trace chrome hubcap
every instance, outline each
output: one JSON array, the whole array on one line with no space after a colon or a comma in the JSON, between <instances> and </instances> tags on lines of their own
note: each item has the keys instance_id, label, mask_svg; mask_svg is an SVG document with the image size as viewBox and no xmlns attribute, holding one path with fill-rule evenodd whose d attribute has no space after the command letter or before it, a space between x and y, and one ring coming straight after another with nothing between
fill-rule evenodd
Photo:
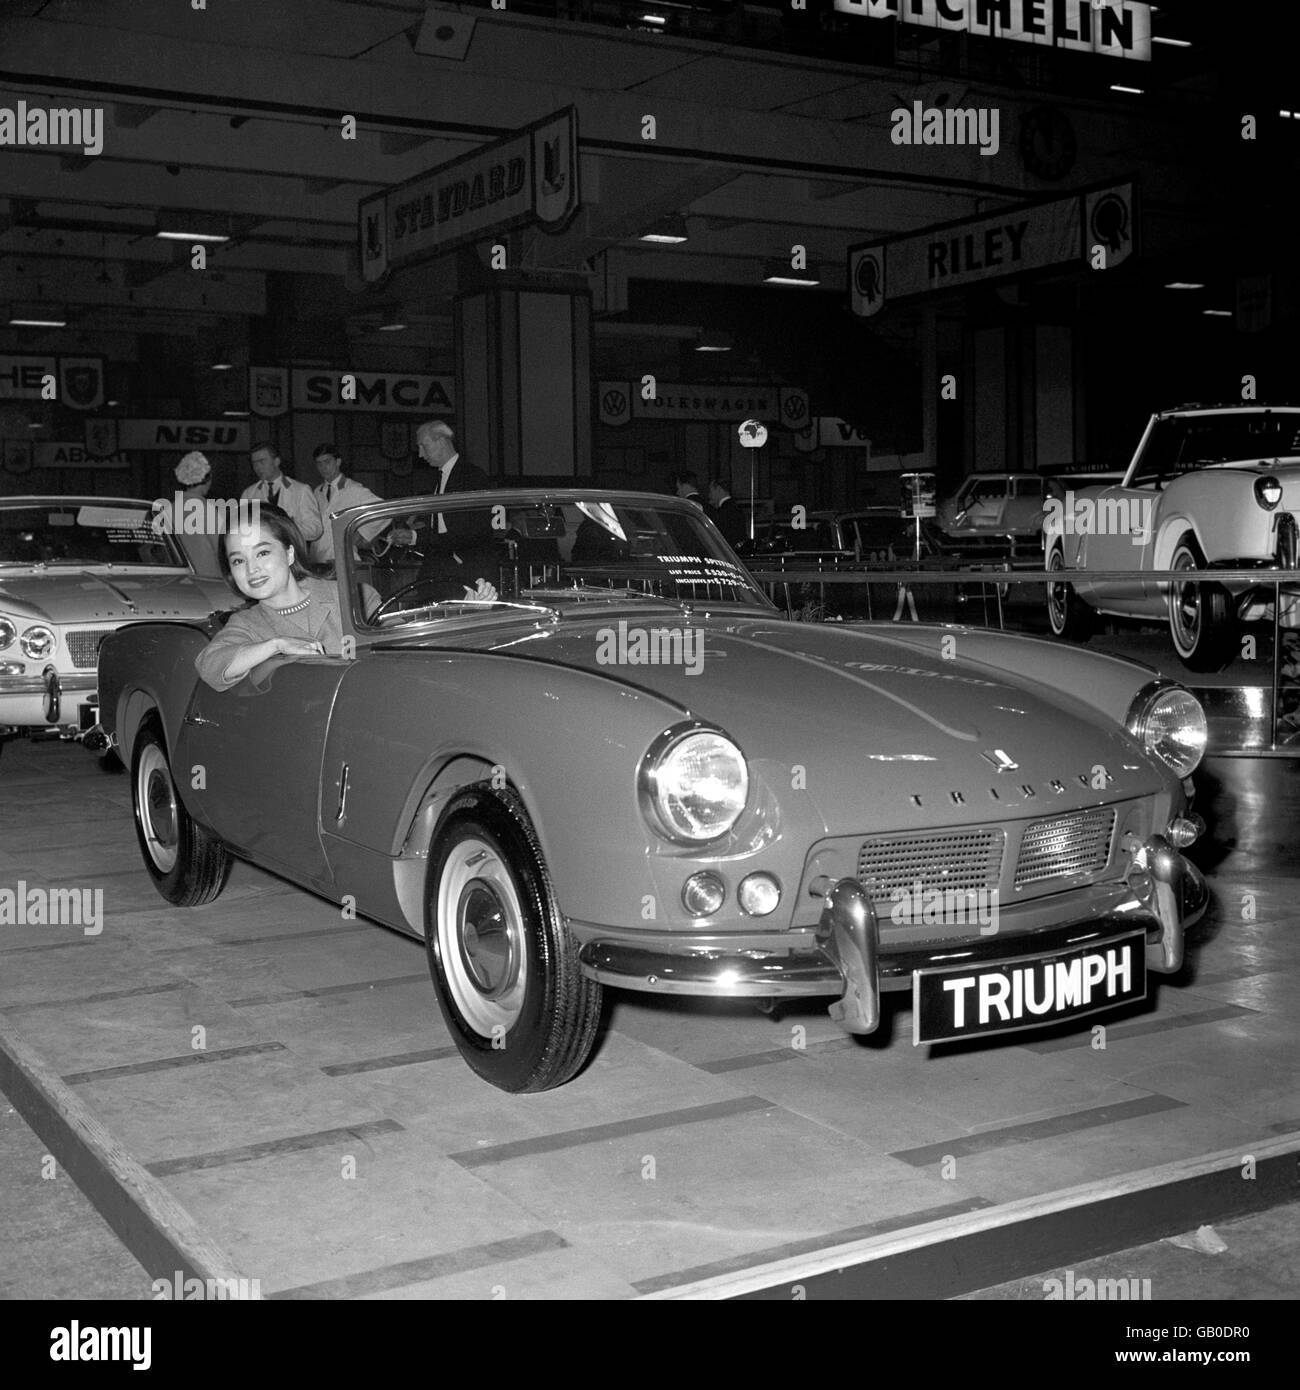
<instances>
[{"instance_id":1,"label":"chrome hubcap","mask_svg":"<svg viewBox=\"0 0 1300 1390\"><path fill-rule=\"evenodd\" d=\"M1201 623L1201 592L1199 583L1175 581L1171 588L1170 607L1174 639L1180 650L1186 652L1195 647ZM1195 571L1195 565L1192 557L1185 551L1180 551L1174 558L1170 568L1181 571Z\"/></svg>"},{"instance_id":2,"label":"chrome hubcap","mask_svg":"<svg viewBox=\"0 0 1300 1390\"><path fill-rule=\"evenodd\" d=\"M178 812L174 788L164 753L156 744L150 744L141 756L137 774L136 795L137 811L149 856L160 873L169 873L177 862L179 833Z\"/></svg>"},{"instance_id":3,"label":"chrome hubcap","mask_svg":"<svg viewBox=\"0 0 1300 1390\"><path fill-rule=\"evenodd\" d=\"M456 845L444 866L438 888L436 932L444 979L458 1013L473 1030L485 1038L504 1037L519 1019L527 986L527 963L523 913L510 871L494 848L481 839L469 838Z\"/></svg>"}]
</instances>

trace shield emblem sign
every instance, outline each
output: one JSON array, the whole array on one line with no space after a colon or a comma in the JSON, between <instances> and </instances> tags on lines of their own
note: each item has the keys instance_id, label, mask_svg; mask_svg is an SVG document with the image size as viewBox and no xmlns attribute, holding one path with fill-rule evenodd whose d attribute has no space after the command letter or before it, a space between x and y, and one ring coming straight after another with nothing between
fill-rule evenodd
<instances>
[{"instance_id":1,"label":"shield emblem sign","mask_svg":"<svg viewBox=\"0 0 1300 1390\"><path fill-rule=\"evenodd\" d=\"M117 421L110 419L93 419L86 421L85 433L86 451L92 458L106 458L116 453L118 448Z\"/></svg>"},{"instance_id":2,"label":"shield emblem sign","mask_svg":"<svg viewBox=\"0 0 1300 1390\"><path fill-rule=\"evenodd\" d=\"M103 359L96 357L68 358L60 358L60 398L63 404L78 410L96 409L104 400L103 378Z\"/></svg>"},{"instance_id":3,"label":"shield emblem sign","mask_svg":"<svg viewBox=\"0 0 1300 1390\"><path fill-rule=\"evenodd\" d=\"M571 108L534 130L532 138L534 212L544 226L554 227L565 221L578 205L578 177L576 112Z\"/></svg>"},{"instance_id":4,"label":"shield emblem sign","mask_svg":"<svg viewBox=\"0 0 1300 1390\"><path fill-rule=\"evenodd\" d=\"M874 316L885 306L885 247L877 246L850 253L849 267L852 305L853 312L861 316Z\"/></svg>"}]
</instances>

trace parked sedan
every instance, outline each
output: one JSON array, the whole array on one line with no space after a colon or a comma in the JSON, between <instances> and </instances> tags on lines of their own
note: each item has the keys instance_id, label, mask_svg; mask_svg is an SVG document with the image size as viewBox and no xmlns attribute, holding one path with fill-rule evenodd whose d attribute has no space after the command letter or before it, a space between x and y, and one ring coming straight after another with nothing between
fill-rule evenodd
<instances>
[{"instance_id":1,"label":"parked sedan","mask_svg":"<svg viewBox=\"0 0 1300 1390\"><path fill-rule=\"evenodd\" d=\"M193 619L206 617L215 607L229 607L234 599L224 584L198 579L171 535L155 530L153 504L136 499L22 496L0 499L0 740L30 732L51 732L70 737L94 724L97 650L105 635L126 623L164 618Z\"/></svg>"},{"instance_id":2,"label":"parked sedan","mask_svg":"<svg viewBox=\"0 0 1300 1390\"><path fill-rule=\"evenodd\" d=\"M1057 636L1086 641L1099 614L1167 622L1173 646L1185 665L1196 671L1218 671L1231 662L1238 649L1238 623L1263 616L1273 601L1273 588L1265 582L1215 580L1214 569L1259 569L1263 581L1268 570L1300 568L1300 407L1191 406L1153 414L1121 484L1079 489L1047 513L1043 535L1047 568L1071 576L1047 588L1047 611L1052 630ZM1187 580L1090 578L1093 571L1186 572ZM1295 594L1282 590L1283 626L1300 626L1300 605Z\"/></svg>"},{"instance_id":3,"label":"parked sedan","mask_svg":"<svg viewBox=\"0 0 1300 1390\"><path fill-rule=\"evenodd\" d=\"M1189 779L1205 748L1205 717L1191 693L1130 662L1008 634L919 625L814 625L784 621L696 506L646 493L514 490L375 504L335 518L335 555L351 557L360 526L402 516L403 568L379 571L345 557L340 583L344 639L339 654L267 661L225 691L197 680L194 662L213 629L179 622L136 625L108 637L99 657L103 724L131 764L135 824L145 869L167 902L193 907L220 894L237 855L424 942L436 996L455 1044L478 1075L506 1091L540 1091L573 1078L595 1047L604 987L718 998L828 997L831 1015L851 1034L877 1030L885 991L911 991L915 1044L1054 1025L1144 998L1150 973L1180 969L1185 928L1204 911L1205 883L1180 852L1202 829L1189 810ZM499 592L497 599L447 599L427 566L441 516Z\"/></svg>"}]
</instances>

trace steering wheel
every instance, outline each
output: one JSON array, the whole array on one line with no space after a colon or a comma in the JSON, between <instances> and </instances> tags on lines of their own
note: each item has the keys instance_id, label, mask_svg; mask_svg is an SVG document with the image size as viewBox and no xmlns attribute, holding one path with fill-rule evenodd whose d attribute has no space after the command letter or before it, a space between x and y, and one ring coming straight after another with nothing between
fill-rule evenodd
<instances>
[{"instance_id":1,"label":"steering wheel","mask_svg":"<svg viewBox=\"0 0 1300 1390\"><path fill-rule=\"evenodd\" d=\"M405 585L381 603L370 616L369 621L373 624L377 624L384 618L390 615L390 609L395 611L399 601L419 590L430 588L435 585L445 585L445 579L422 578ZM416 603L410 606L412 611L419 608L435 606L442 603L453 602L458 600L445 598L433 599L423 604Z\"/></svg>"}]
</instances>

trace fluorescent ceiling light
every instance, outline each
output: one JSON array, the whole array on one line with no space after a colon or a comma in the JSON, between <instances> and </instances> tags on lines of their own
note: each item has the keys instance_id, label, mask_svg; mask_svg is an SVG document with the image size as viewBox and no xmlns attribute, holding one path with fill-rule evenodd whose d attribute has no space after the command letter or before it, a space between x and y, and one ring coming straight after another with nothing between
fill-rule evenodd
<instances>
[{"instance_id":1,"label":"fluorescent ceiling light","mask_svg":"<svg viewBox=\"0 0 1300 1390\"><path fill-rule=\"evenodd\" d=\"M657 25L665 25L667 21L666 17L659 15L646 13L639 16L640 20L645 23Z\"/></svg>"},{"instance_id":2,"label":"fluorescent ceiling light","mask_svg":"<svg viewBox=\"0 0 1300 1390\"><path fill-rule=\"evenodd\" d=\"M224 371L233 369L233 364L228 362L218 362L211 364L210 369L214 371Z\"/></svg>"},{"instance_id":3,"label":"fluorescent ceiling light","mask_svg":"<svg viewBox=\"0 0 1300 1390\"><path fill-rule=\"evenodd\" d=\"M722 332L714 331L702 331L694 350L703 353L721 353L733 351L733 343L730 335Z\"/></svg>"},{"instance_id":4,"label":"fluorescent ceiling light","mask_svg":"<svg viewBox=\"0 0 1300 1390\"><path fill-rule=\"evenodd\" d=\"M156 238L169 240L189 242L223 243L232 239L227 235L218 233L160 230L155 233Z\"/></svg>"},{"instance_id":5,"label":"fluorescent ceiling light","mask_svg":"<svg viewBox=\"0 0 1300 1390\"><path fill-rule=\"evenodd\" d=\"M386 332L390 332L403 331L407 328L407 324L397 322L378 325L377 331Z\"/></svg>"},{"instance_id":6,"label":"fluorescent ceiling light","mask_svg":"<svg viewBox=\"0 0 1300 1390\"><path fill-rule=\"evenodd\" d=\"M681 244L689 239L685 218L679 215L662 219L640 236L639 240L660 244Z\"/></svg>"},{"instance_id":7,"label":"fluorescent ceiling light","mask_svg":"<svg viewBox=\"0 0 1300 1390\"><path fill-rule=\"evenodd\" d=\"M1110 90L1121 93L1139 95L1144 93L1144 89L1118 84L1111 84Z\"/></svg>"},{"instance_id":8,"label":"fluorescent ceiling light","mask_svg":"<svg viewBox=\"0 0 1300 1390\"><path fill-rule=\"evenodd\" d=\"M1190 41L1170 37L1158 36L1153 35L1150 42L1184 48L1193 46Z\"/></svg>"},{"instance_id":9,"label":"fluorescent ceiling light","mask_svg":"<svg viewBox=\"0 0 1300 1390\"><path fill-rule=\"evenodd\" d=\"M1165 285L1165 288L1171 290L1200 290L1205 288L1204 283L1175 281Z\"/></svg>"},{"instance_id":10,"label":"fluorescent ceiling light","mask_svg":"<svg viewBox=\"0 0 1300 1390\"><path fill-rule=\"evenodd\" d=\"M228 409L222 411L223 417L246 417L250 413L246 410L238 410Z\"/></svg>"},{"instance_id":11,"label":"fluorescent ceiling light","mask_svg":"<svg viewBox=\"0 0 1300 1390\"><path fill-rule=\"evenodd\" d=\"M820 284L820 278L810 271L799 272L791 269L782 262L764 266L763 283L781 286L804 287L813 287Z\"/></svg>"},{"instance_id":12,"label":"fluorescent ceiling light","mask_svg":"<svg viewBox=\"0 0 1300 1390\"><path fill-rule=\"evenodd\" d=\"M1204 315L1211 316L1232 317L1232 311L1225 309L1212 309L1208 308L1201 311Z\"/></svg>"},{"instance_id":13,"label":"fluorescent ceiling light","mask_svg":"<svg viewBox=\"0 0 1300 1390\"><path fill-rule=\"evenodd\" d=\"M8 319L9 326L52 328L63 328L67 326L67 319L62 319L31 317L15 317Z\"/></svg>"}]
</instances>

